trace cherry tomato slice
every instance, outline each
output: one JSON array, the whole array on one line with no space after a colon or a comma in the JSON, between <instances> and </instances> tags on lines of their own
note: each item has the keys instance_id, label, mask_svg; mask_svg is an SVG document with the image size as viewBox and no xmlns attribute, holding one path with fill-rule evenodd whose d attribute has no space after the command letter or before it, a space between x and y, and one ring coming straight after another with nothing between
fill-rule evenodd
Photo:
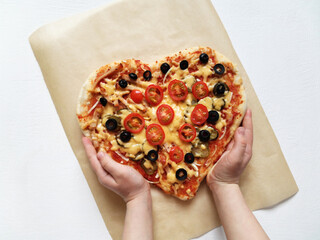
<instances>
[{"instance_id":1,"label":"cherry tomato slice","mask_svg":"<svg viewBox=\"0 0 320 240\"><path fill-rule=\"evenodd\" d=\"M182 81L176 80L171 80L168 86L168 91L171 98L175 101L182 101L186 99L188 94L188 90L186 86Z\"/></svg>"},{"instance_id":2,"label":"cherry tomato slice","mask_svg":"<svg viewBox=\"0 0 320 240\"><path fill-rule=\"evenodd\" d=\"M160 124L164 125L168 125L169 124L173 121L174 115L174 110L170 106L166 104L163 104L159 106L157 110L157 117L160 123Z\"/></svg>"},{"instance_id":3,"label":"cherry tomato slice","mask_svg":"<svg viewBox=\"0 0 320 240\"><path fill-rule=\"evenodd\" d=\"M180 127L179 132L179 137L182 141L189 142L193 141L196 136L196 130L194 126L188 123L186 123Z\"/></svg>"},{"instance_id":4,"label":"cherry tomato slice","mask_svg":"<svg viewBox=\"0 0 320 240\"><path fill-rule=\"evenodd\" d=\"M180 147L176 146L172 148L169 153L169 156L171 160L177 163L181 162L183 159L184 155L183 151Z\"/></svg>"},{"instance_id":5,"label":"cherry tomato slice","mask_svg":"<svg viewBox=\"0 0 320 240\"><path fill-rule=\"evenodd\" d=\"M192 92L195 98L199 100L200 99L207 97L209 93L209 90L206 84L202 81L199 81L195 83L192 88Z\"/></svg>"},{"instance_id":6,"label":"cherry tomato slice","mask_svg":"<svg viewBox=\"0 0 320 240\"><path fill-rule=\"evenodd\" d=\"M146 100L149 104L153 106L157 106L162 101L163 97L163 91L161 87L157 85L152 85L154 84L150 85L146 88L145 95Z\"/></svg>"},{"instance_id":7,"label":"cherry tomato slice","mask_svg":"<svg viewBox=\"0 0 320 240\"><path fill-rule=\"evenodd\" d=\"M162 128L159 124L152 124L147 127L146 134L147 141L152 145L158 145L162 144L165 138L165 134Z\"/></svg>"},{"instance_id":8,"label":"cherry tomato slice","mask_svg":"<svg viewBox=\"0 0 320 240\"><path fill-rule=\"evenodd\" d=\"M204 123L207 120L208 116L208 112L207 107L201 104L198 104L194 109L191 114L191 119L192 123L197 124L195 125L200 125Z\"/></svg>"},{"instance_id":9,"label":"cherry tomato slice","mask_svg":"<svg viewBox=\"0 0 320 240\"><path fill-rule=\"evenodd\" d=\"M135 90L137 89L133 90L132 90L130 94L131 99L136 103L141 103L143 99L143 95L141 91L139 90Z\"/></svg>"},{"instance_id":10,"label":"cherry tomato slice","mask_svg":"<svg viewBox=\"0 0 320 240\"><path fill-rule=\"evenodd\" d=\"M124 126L126 130L132 133L137 133L141 132L145 125L145 121L143 117L140 114L136 113L130 113L124 120Z\"/></svg>"}]
</instances>

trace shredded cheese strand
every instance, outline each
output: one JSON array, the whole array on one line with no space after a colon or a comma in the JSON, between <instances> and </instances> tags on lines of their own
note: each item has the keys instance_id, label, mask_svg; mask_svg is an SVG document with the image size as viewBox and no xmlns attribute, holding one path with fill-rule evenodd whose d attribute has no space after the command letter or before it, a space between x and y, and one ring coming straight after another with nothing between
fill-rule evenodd
<instances>
[{"instance_id":1,"label":"shredded cheese strand","mask_svg":"<svg viewBox=\"0 0 320 240\"><path fill-rule=\"evenodd\" d=\"M165 75L163 80L163 84L164 84L167 76L172 69L171 67Z\"/></svg>"},{"instance_id":2,"label":"shredded cheese strand","mask_svg":"<svg viewBox=\"0 0 320 240\"><path fill-rule=\"evenodd\" d=\"M99 100L97 100L97 101L91 108L88 112L88 115L92 112L99 103Z\"/></svg>"}]
</instances>

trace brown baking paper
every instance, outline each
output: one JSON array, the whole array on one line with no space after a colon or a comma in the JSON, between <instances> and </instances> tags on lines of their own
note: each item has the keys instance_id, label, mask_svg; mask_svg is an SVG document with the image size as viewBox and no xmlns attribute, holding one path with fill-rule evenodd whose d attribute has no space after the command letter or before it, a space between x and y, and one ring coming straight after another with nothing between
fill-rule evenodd
<instances>
[{"instance_id":1,"label":"brown baking paper","mask_svg":"<svg viewBox=\"0 0 320 240\"><path fill-rule=\"evenodd\" d=\"M130 58L134 58L151 63L158 59L189 47L200 46L209 46L223 54L237 64L244 81L248 102L248 107L253 110L254 136L253 158L241 178L241 189L250 208L254 210L271 206L291 196L299 190L284 158L277 140L249 80L247 75L234 50L227 34L218 16L209 0L153 0L138 0L132 1L124 0L49 24L39 29L31 35L30 42L35 55L71 146L78 160L107 227L113 239L120 239L122 234L125 212L125 204L117 195L101 186L90 167L81 142L81 133L75 113L79 91L89 74L101 66L114 61ZM200 235L220 225L211 194L205 183L202 183L196 197L192 200L184 202L165 194L156 187L152 187L153 208L155 239L189 239Z\"/></svg>"}]
</instances>

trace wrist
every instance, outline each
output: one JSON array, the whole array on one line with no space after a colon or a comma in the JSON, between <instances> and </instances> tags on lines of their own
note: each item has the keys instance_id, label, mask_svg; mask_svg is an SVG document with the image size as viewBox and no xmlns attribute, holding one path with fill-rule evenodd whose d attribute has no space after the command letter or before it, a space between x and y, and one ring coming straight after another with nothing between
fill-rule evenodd
<instances>
[{"instance_id":1,"label":"wrist","mask_svg":"<svg viewBox=\"0 0 320 240\"><path fill-rule=\"evenodd\" d=\"M138 193L133 196L129 197L126 199L124 199L127 205L133 205L137 203L151 204L151 193L149 188Z\"/></svg>"},{"instance_id":2,"label":"wrist","mask_svg":"<svg viewBox=\"0 0 320 240\"><path fill-rule=\"evenodd\" d=\"M226 182L218 181L214 181L209 184L209 186L210 190L214 193L218 193L222 192L226 190L239 189L239 184L236 182Z\"/></svg>"}]
</instances>

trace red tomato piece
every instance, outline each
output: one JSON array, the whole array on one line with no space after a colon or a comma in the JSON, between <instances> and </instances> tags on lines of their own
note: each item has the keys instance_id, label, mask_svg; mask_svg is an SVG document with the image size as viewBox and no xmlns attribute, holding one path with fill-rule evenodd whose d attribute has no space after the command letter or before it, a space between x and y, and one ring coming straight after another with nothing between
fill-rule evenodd
<instances>
[{"instance_id":1,"label":"red tomato piece","mask_svg":"<svg viewBox=\"0 0 320 240\"><path fill-rule=\"evenodd\" d=\"M181 81L177 80L171 80L168 86L168 91L171 98L175 101L182 101L186 99L188 94L188 90L186 85Z\"/></svg>"},{"instance_id":2,"label":"red tomato piece","mask_svg":"<svg viewBox=\"0 0 320 240\"><path fill-rule=\"evenodd\" d=\"M207 97L209 93L209 90L206 84L202 81L199 81L195 83L192 88L192 92L195 98L199 100L200 99Z\"/></svg>"},{"instance_id":3,"label":"red tomato piece","mask_svg":"<svg viewBox=\"0 0 320 240\"><path fill-rule=\"evenodd\" d=\"M186 123L180 127L179 132L179 137L182 141L189 142L193 141L196 136L196 130L194 126L188 123Z\"/></svg>"},{"instance_id":4,"label":"red tomato piece","mask_svg":"<svg viewBox=\"0 0 320 240\"><path fill-rule=\"evenodd\" d=\"M153 106L157 106L162 101L163 97L163 91L161 87L157 85L151 84L153 85L150 85L146 88L145 95L146 100L149 104Z\"/></svg>"},{"instance_id":5,"label":"red tomato piece","mask_svg":"<svg viewBox=\"0 0 320 240\"><path fill-rule=\"evenodd\" d=\"M143 99L143 95L141 91L139 90L135 90L137 89L133 90L132 90L130 94L131 99L136 103L141 103Z\"/></svg>"},{"instance_id":6,"label":"red tomato piece","mask_svg":"<svg viewBox=\"0 0 320 240\"><path fill-rule=\"evenodd\" d=\"M166 104L163 104L159 106L157 110L157 117L160 123L160 124L164 125L168 125L169 124L173 121L174 117L174 110L170 106Z\"/></svg>"},{"instance_id":7,"label":"red tomato piece","mask_svg":"<svg viewBox=\"0 0 320 240\"><path fill-rule=\"evenodd\" d=\"M195 125L200 125L204 123L207 120L208 116L208 112L207 107L201 104L198 104L194 109L191 114L191 119L192 123L197 124Z\"/></svg>"},{"instance_id":8,"label":"red tomato piece","mask_svg":"<svg viewBox=\"0 0 320 240\"><path fill-rule=\"evenodd\" d=\"M136 113L130 113L124 120L124 126L126 130L132 133L137 133L141 132L145 125L145 121L143 117L140 114Z\"/></svg>"},{"instance_id":9,"label":"red tomato piece","mask_svg":"<svg viewBox=\"0 0 320 240\"><path fill-rule=\"evenodd\" d=\"M162 128L159 124L152 124L147 127L146 134L147 141L152 145L158 145L162 144L165 138L165 134Z\"/></svg>"},{"instance_id":10,"label":"red tomato piece","mask_svg":"<svg viewBox=\"0 0 320 240\"><path fill-rule=\"evenodd\" d=\"M175 162L178 163L182 161L184 156L183 150L179 147L177 146L175 146L170 150L169 155L170 159Z\"/></svg>"}]
</instances>

